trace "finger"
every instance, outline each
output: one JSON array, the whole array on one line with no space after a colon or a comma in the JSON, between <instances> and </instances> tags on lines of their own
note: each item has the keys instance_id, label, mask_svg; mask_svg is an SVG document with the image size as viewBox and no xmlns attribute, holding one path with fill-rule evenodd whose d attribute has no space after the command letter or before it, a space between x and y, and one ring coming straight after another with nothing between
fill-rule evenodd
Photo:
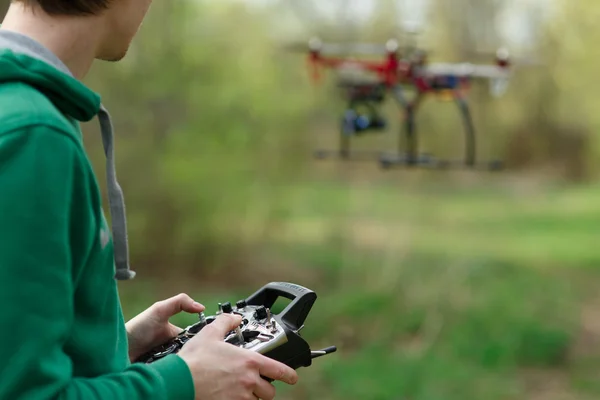
<instances>
[{"instance_id":1,"label":"finger","mask_svg":"<svg viewBox=\"0 0 600 400\"><path fill-rule=\"evenodd\" d=\"M298 376L295 370L284 364L274 360L265 356L259 355L261 359L260 362L260 374L265 377L284 382L292 385L296 384L298 380Z\"/></svg>"},{"instance_id":2,"label":"finger","mask_svg":"<svg viewBox=\"0 0 600 400\"><path fill-rule=\"evenodd\" d=\"M200 312L204 311L205 307L199 303L195 302L190 296L184 293L178 295L155 303L154 307L154 311L159 318L167 319L183 311L188 312Z\"/></svg>"},{"instance_id":3,"label":"finger","mask_svg":"<svg viewBox=\"0 0 600 400\"><path fill-rule=\"evenodd\" d=\"M270 383L263 379L259 377L257 384L254 390L254 394L258 399L265 400L272 400L275 398L276 390L274 386Z\"/></svg>"},{"instance_id":4,"label":"finger","mask_svg":"<svg viewBox=\"0 0 600 400\"><path fill-rule=\"evenodd\" d=\"M197 302L190 298L191 301L187 301L182 304L181 309L182 311L190 313L199 313L205 310L205 306L200 303Z\"/></svg>"},{"instance_id":5,"label":"finger","mask_svg":"<svg viewBox=\"0 0 600 400\"><path fill-rule=\"evenodd\" d=\"M242 321L242 316L235 314L230 314L226 313L220 315L211 323L202 329L198 335L206 339L216 339L222 341L227 333L233 330L240 325Z\"/></svg>"}]
</instances>

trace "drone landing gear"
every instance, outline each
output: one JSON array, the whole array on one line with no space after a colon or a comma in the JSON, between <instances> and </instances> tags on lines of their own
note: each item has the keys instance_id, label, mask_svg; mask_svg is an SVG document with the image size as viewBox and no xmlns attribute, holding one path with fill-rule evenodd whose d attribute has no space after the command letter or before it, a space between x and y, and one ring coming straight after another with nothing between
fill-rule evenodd
<instances>
[{"instance_id":1,"label":"drone landing gear","mask_svg":"<svg viewBox=\"0 0 600 400\"><path fill-rule=\"evenodd\" d=\"M314 157L321 160L326 159L339 159L347 161L374 161L383 154L379 151L355 150L351 150L351 142L352 138L371 133L383 130L385 126L385 121L380 118L369 118L364 115L358 115L352 110L348 110L342 122L342 130L340 134L338 150L317 150Z\"/></svg>"},{"instance_id":2,"label":"drone landing gear","mask_svg":"<svg viewBox=\"0 0 600 400\"><path fill-rule=\"evenodd\" d=\"M334 150L317 150L314 154L315 158L320 160L331 159L335 159L349 161L372 161L377 159L382 156L381 152L373 151L354 151Z\"/></svg>"},{"instance_id":3,"label":"drone landing gear","mask_svg":"<svg viewBox=\"0 0 600 400\"><path fill-rule=\"evenodd\" d=\"M407 155L396 155L382 154L379 159L379 164L382 169L389 169L401 167L418 167L432 169L453 169L462 168L476 170L486 170L495 171L503 169L503 163L500 161L496 161L482 162L470 164L466 164L464 160L448 160L438 159L428 154L421 154L416 157L411 157Z\"/></svg>"},{"instance_id":4,"label":"drone landing gear","mask_svg":"<svg viewBox=\"0 0 600 400\"><path fill-rule=\"evenodd\" d=\"M390 169L396 167L422 167L432 169L455 169L460 168L476 170L482 170L497 171L503 169L503 162L498 160L483 162L476 162L475 131L468 105L462 96L455 94L455 101L461 113L465 132L465 156L463 160L446 160L440 159L428 154L419 154L418 150L415 119L416 110L421 98L417 97L416 101L404 105L405 115L405 136L408 148L408 152L405 153L401 151L397 154L393 155L387 154L382 154L379 159L379 164L382 169Z\"/></svg>"}]
</instances>

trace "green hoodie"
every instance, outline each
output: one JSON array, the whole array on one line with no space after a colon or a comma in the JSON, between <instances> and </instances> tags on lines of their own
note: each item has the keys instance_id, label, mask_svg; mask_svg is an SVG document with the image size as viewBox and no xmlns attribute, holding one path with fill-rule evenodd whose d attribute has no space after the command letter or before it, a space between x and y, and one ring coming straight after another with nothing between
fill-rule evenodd
<instances>
[{"instance_id":1,"label":"green hoodie","mask_svg":"<svg viewBox=\"0 0 600 400\"><path fill-rule=\"evenodd\" d=\"M152 364L129 363L127 337L115 279L131 279L134 275L128 264L124 209L114 170L111 123L107 112L101 105L99 96L73 77L58 59L38 43L18 34L0 30L0 305L0 399L20 400L80 399L125 400L147 399L185 400L194 398L193 382L187 364L175 354ZM107 158L107 173L113 235L109 233L102 207L99 186L83 146L80 122L89 121L96 116L100 119Z\"/></svg>"}]
</instances>

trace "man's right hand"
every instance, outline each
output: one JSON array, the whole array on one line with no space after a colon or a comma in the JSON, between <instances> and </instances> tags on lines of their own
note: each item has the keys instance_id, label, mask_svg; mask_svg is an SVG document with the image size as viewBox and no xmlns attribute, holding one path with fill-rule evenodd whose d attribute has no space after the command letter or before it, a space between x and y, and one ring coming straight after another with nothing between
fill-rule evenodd
<instances>
[{"instance_id":1,"label":"man's right hand","mask_svg":"<svg viewBox=\"0 0 600 400\"><path fill-rule=\"evenodd\" d=\"M195 385L195 400L272 400L275 396L275 387L260 376L294 385L298 379L296 371L284 364L255 352L237 347L224 341L225 335L241 324L242 319L239 315L231 314L221 314L210 324L204 327L201 332L187 342L178 354L189 366Z\"/></svg>"}]
</instances>

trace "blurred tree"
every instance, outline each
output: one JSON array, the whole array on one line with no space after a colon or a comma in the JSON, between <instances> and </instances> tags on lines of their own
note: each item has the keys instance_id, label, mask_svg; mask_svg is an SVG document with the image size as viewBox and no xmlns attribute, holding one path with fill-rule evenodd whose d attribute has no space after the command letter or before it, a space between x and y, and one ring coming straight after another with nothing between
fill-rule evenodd
<instances>
[{"instance_id":1,"label":"blurred tree","mask_svg":"<svg viewBox=\"0 0 600 400\"><path fill-rule=\"evenodd\" d=\"M589 16L598 15L600 8L592 1L584 8L574 7L572 2L559 1L554 3L559 12L554 12L551 19L544 20L539 17L544 14L539 9L529 14L531 24L540 23L541 27L539 38L539 60L542 64L533 68L523 68L522 75L514 82L518 89L511 98L518 96L527 101L523 108L521 99L518 113L520 125L511 141L509 154L521 159L520 164L552 166L557 174L569 180L578 181L588 179L592 171L589 164L590 157L594 157L598 150L594 145L594 137L589 134L600 121L594 121L595 112L587 106L597 103L595 96L590 95L588 78L591 74L587 67L595 64L593 54L589 52L598 37L594 24Z\"/></svg>"},{"instance_id":2,"label":"blurred tree","mask_svg":"<svg viewBox=\"0 0 600 400\"><path fill-rule=\"evenodd\" d=\"M434 19L435 32L437 32L438 42L443 37L446 43L439 43L443 46L447 44L450 54L444 54L445 57L454 57L458 61L472 59L476 53L480 52L489 54L491 49L497 48L500 41L496 20L506 2L502 0L457 0L450 2L439 0L435 0L432 4L433 9L431 13Z\"/></svg>"},{"instance_id":3,"label":"blurred tree","mask_svg":"<svg viewBox=\"0 0 600 400\"><path fill-rule=\"evenodd\" d=\"M114 116L117 133L117 153L122 184L126 190L132 233L132 250L138 262L157 265L176 263L205 267L225 262L218 257L236 257L234 248L259 240L278 207L270 207L278 199L280 187L303 172L301 166L309 153L305 133L309 121L304 121L312 95L299 83L304 75L302 63L280 60L269 39L268 17L235 4L210 4L183 2L159 2L154 5L127 58L117 65L98 64L88 80L89 84L103 94L105 103ZM89 124L88 144L95 163L101 165L103 157L96 125ZM161 243L160 250L146 242ZM240 231L240 226L248 227L248 232ZM228 250L220 251L223 243Z\"/></svg>"}]
</instances>

